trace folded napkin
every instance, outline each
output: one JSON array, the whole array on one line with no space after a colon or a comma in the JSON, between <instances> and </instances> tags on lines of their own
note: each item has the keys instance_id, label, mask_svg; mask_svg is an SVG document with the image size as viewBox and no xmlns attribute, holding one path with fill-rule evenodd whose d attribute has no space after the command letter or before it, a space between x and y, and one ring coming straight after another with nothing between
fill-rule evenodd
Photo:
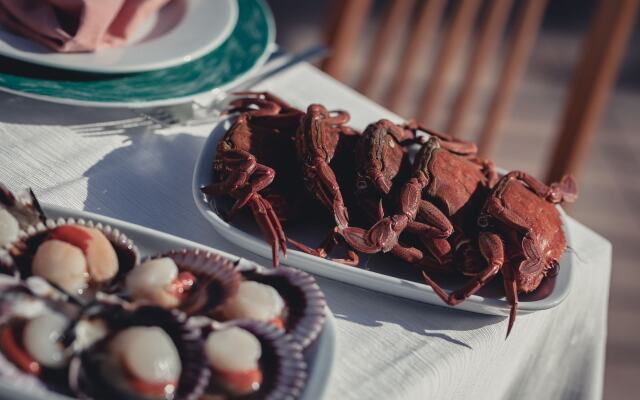
<instances>
[{"instance_id":1,"label":"folded napkin","mask_svg":"<svg viewBox=\"0 0 640 400\"><path fill-rule=\"evenodd\" d=\"M30 38L58 52L82 52L93 51L102 48L123 46L142 22L171 0L0 0L0 23L19 34Z\"/></svg>"}]
</instances>

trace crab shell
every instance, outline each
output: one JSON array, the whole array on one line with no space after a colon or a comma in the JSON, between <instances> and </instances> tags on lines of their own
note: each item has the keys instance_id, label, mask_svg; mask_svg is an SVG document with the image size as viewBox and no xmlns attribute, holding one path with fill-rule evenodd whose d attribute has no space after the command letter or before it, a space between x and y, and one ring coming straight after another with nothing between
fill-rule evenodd
<instances>
[{"instance_id":1,"label":"crab shell","mask_svg":"<svg viewBox=\"0 0 640 400\"><path fill-rule=\"evenodd\" d=\"M79 307L62 301L38 296L27 284L9 276L0 276L0 330L4 331L16 319L32 321L39 317L51 317L53 314L47 310L55 310L56 314L64 316L70 323L80 312ZM16 365L5 352L4 346L8 344L5 338L0 345L0 377L24 393L39 395L47 394L49 389L61 393L69 393L67 383L68 363L59 368L51 368L41 365L40 373L36 375L25 371ZM38 323L31 327L31 334L41 332L42 324ZM46 341L39 341L39 345L46 344ZM46 348L39 347L46 353ZM24 336L21 340L26 340Z\"/></svg>"},{"instance_id":2,"label":"crab shell","mask_svg":"<svg viewBox=\"0 0 640 400\"><path fill-rule=\"evenodd\" d=\"M284 324L285 330L294 342L299 343L305 351L314 343L321 331L326 317L326 302L323 294L313 277L305 272L280 266L277 270L258 268L251 266L240 266L240 272L245 280L255 281L274 287L285 302L286 312Z\"/></svg>"},{"instance_id":3,"label":"crab shell","mask_svg":"<svg viewBox=\"0 0 640 400\"><path fill-rule=\"evenodd\" d=\"M307 376L307 368L303 358L302 347L288 336L271 324L258 321L240 320L221 323L213 321L205 324L202 329L202 336L205 341L210 333L233 327L237 327L246 330L258 339L261 347L261 355L258 361L258 365L262 375L262 381L258 390L247 395L245 397L275 400L286 399L295 399L300 397L303 391ZM211 382L204 397L210 394L228 393L221 384L216 382L216 372L212 370ZM241 399L245 396L237 396Z\"/></svg>"},{"instance_id":4,"label":"crab shell","mask_svg":"<svg viewBox=\"0 0 640 400\"><path fill-rule=\"evenodd\" d=\"M151 398L121 388L109 380L112 375L105 376L102 370L110 344L117 334L128 328L141 327L158 327L166 333L177 349L180 360L181 369L178 383L172 398L176 400L194 400L200 398L209 381L210 372L206 365L200 329L186 323L187 318L185 314L177 310L166 310L162 308L153 306L142 306L129 309L113 304L103 304L98 306L98 311L92 312L89 318L96 318L103 319L108 331L106 336L98 340L78 354L71 362L69 377L70 386L78 397L90 399Z\"/></svg>"},{"instance_id":5,"label":"crab shell","mask_svg":"<svg viewBox=\"0 0 640 400\"><path fill-rule=\"evenodd\" d=\"M183 249L168 252L146 258L143 262L161 258L170 258L176 263L179 272L188 272L195 276L195 283L187 292L177 308L189 315L211 315L222 304L236 293L242 277L236 270L232 262L226 258L211 252L194 249Z\"/></svg>"},{"instance_id":6,"label":"crab shell","mask_svg":"<svg viewBox=\"0 0 640 400\"><path fill-rule=\"evenodd\" d=\"M39 247L46 242L63 241L62 246L89 258L89 253L82 254L83 250L73 246L74 243L67 242L65 238L59 239L55 237L51 238L51 234L57 228L68 225L76 225L82 228L92 228L101 232L109 242L115 252L118 264L118 270L114 276L101 282L87 282L89 288L83 296L92 297L96 291L113 292L126 274L137 262L139 258L139 252L133 242L117 229L110 226L79 219L70 218L54 220L49 219L44 223L30 226L21 233L19 240L7 248L13 262L7 264L0 253L0 264L7 273L16 273L24 280L34 275L32 269Z\"/></svg>"},{"instance_id":7,"label":"crab shell","mask_svg":"<svg viewBox=\"0 0 640 400\"><path fill-rule=\"evenodd\" d=\"M557 206L536 194L523 183L515 179L510 179L503 177L498 185L494 189L483 210L483 214L489 216L493 225L501 232L504 239L505 252L511 255L509 262L513 264L518 291L529 293L537 289L543 280L549 273L554 271L567 247L567 241L562 227L563 222ZM506 223L505 218L498 215L494 210L493 203L498 203L518 217L530 232L524 236ZM526 254L524 243L526 239L535 244L534 254Z\"/></svg>"}]
</instances>

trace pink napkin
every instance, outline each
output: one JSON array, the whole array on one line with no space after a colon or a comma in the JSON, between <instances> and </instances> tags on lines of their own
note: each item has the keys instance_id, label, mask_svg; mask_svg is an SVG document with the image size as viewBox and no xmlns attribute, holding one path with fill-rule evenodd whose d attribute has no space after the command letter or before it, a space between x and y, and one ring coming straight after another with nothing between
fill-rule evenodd
<instances>
[{"instance_id":1,"label":"pink napkin","mask_svg":"<svg viewBox=\"0 0 640 400\"><path fill-rule=\"evenodd\" d=\"M103 48L123 46L142 22L171 0L0 0L0 23L19 34L30 38L58 52L82 52L93 51Z\"/></svg>"}]
</instances>

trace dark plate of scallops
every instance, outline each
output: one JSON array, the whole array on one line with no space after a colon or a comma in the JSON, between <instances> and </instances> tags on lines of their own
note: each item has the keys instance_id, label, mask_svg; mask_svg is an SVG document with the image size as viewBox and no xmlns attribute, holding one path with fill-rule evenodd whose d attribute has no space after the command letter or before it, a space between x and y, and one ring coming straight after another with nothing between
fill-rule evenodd
<instances>
[{"instance_id":1,"label":"dark plate of scallops","mask_svg":"<svg viewBox=\"0 0 640 400\"><path fill-rule=\"evenodd\" d=\"M266 268L244 259L157 231L97 215L50 206L40 207L34 198L26 198L19 212L5 215L0 223L9 222L1 237L5 242L0 248L0 397L38 399L50 398L121 399L312 399L322 398L334 358L335 332L333 318L313 277L304 272L284 267L276 269Z\"/></svg>"}]
</instances>

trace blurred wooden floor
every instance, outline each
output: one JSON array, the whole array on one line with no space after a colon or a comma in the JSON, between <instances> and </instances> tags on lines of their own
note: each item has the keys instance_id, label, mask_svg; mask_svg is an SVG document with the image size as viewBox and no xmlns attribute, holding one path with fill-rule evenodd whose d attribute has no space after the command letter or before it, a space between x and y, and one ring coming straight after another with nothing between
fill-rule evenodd
<instances>
[{"instance_id":1,"label":"blurred wooden floor","mask_svg":"<svg viewBox=\"0 0 640 400\"><path fill-rule=\"evenodd\" d=\"M591 153L580 179L580 199L569 211L571 215L607 238L613 243L613 267L610 295L604 399L636 399L640 390L640 292L640 129L640 80L639 59L640 37L636 32L620 79L594 143ZM528 69L509 120L503 127L502 138L493 157L497 165L509 169L523 169L541 178L545 170L571 72L571 68L578 55L581 37L573 31L557 31L545 28L538 40ZM295 9L282 7L283 2L272 1L279 31L278 42L288 49L302 49L321 40L319 28L324 23L317 14L306 12L297 19L290 18ZM468 133L477 129L487 103L480 100L468 120ZM446 116L444 112L450 105L450 99L443 99L432 127L441 128ZM408 94L403 109L398 113L410 118L412 105L418 100L420 92ZM361 54L354 54L352 65L353 71L359 71L366 46L360 46ZM482 84L488 94L496 76L486 75ZM425 63L424 76L414 76L414 87L424 87L422 80L430 67ZM455 89L458 74L453 70L449 77L450 87ZM289 21L297 21L299 25L291 25Z\"/></svg>"}]
</instances>

